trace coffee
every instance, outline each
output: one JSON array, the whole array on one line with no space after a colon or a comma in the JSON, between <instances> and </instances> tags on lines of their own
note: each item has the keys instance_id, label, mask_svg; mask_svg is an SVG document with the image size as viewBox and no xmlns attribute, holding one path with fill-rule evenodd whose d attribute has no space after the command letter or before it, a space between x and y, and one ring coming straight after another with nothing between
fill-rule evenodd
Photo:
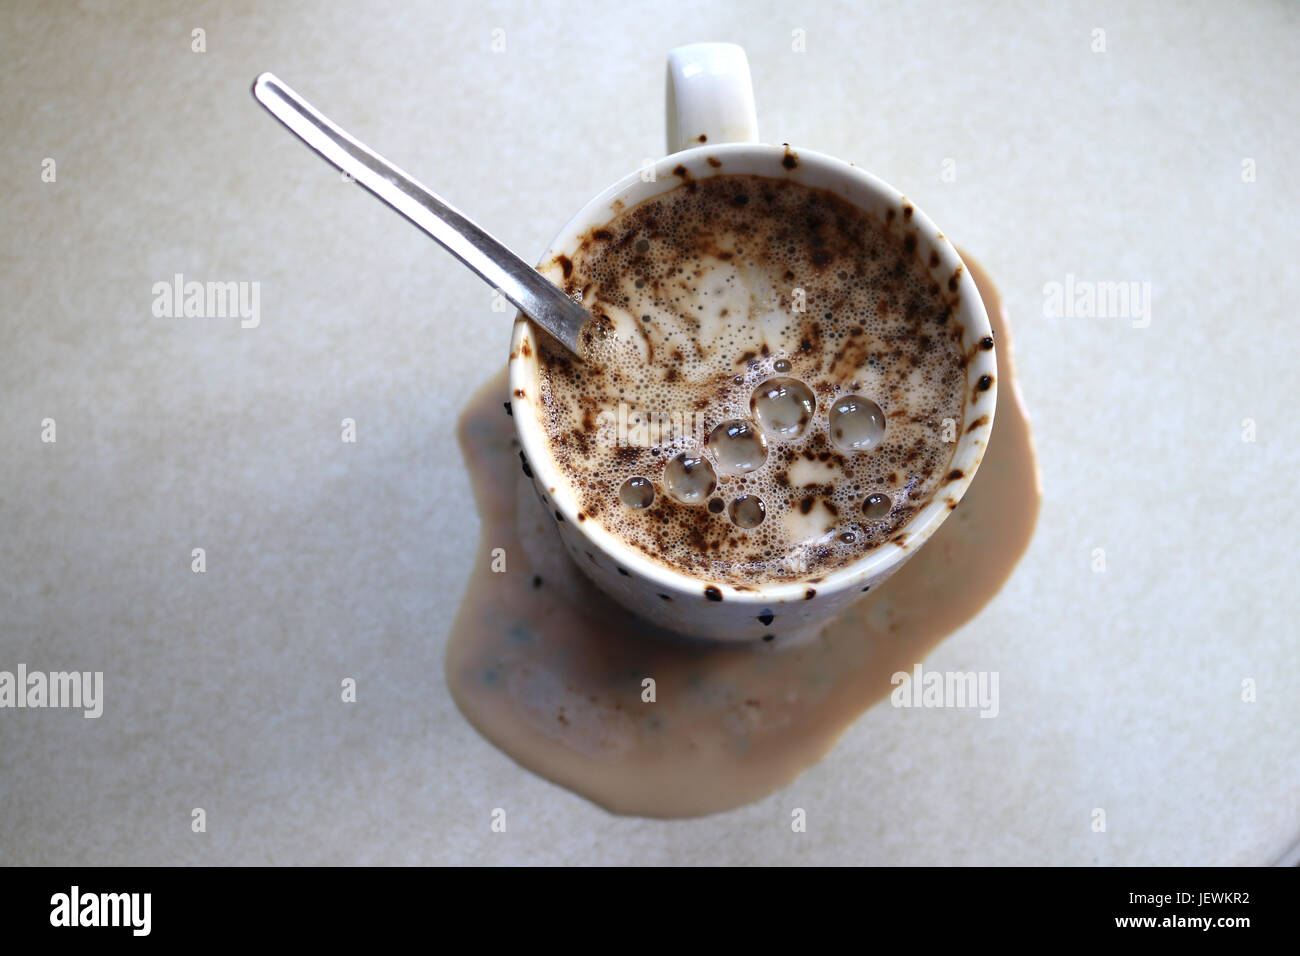
<instances>
[{"instance_id":1,"label":"coffee","mask_svg":"<svg viewBox=\"0 0 1300 956\"><path fill-rule=\"evenodd\" d=\"M602 319L603 333L588 341L587 360L581 362L544 334L539 337L540 415L554 458L573 485L582 513L648 557L684 573L736 584L800 580L846 565L889 540L948 481L962 476L948 469L961 431L966 372L954 297L931 277L904 222L881 222L843 198L790 180L747 175L721 175L690 181L625 211L606 225L589 231L572 257L561 262L566 290Z\"/></svg>"}]
</instances>

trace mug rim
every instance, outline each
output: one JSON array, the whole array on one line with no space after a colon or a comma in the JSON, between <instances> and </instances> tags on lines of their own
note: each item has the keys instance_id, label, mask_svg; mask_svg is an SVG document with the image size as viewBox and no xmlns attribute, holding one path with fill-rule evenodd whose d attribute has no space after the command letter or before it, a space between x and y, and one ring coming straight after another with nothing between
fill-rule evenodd
<instances>
[{"instance_id":1,"label":"mug rim","mask_svg":"<svg viewBox=\"0 0 1300 956\"><path fill-rule=\"evenodd\" d=\"M849 194L865 190L900 211L897 220L907 219L940 260L931 275L949 275L949 289L958 301L953 315L963 328L963 352L967 360L960 435L947 468L959 477L939 484L929 501L885 541L849 563L822 573L812 570L793 579L740 586L672 568L644 554L603 527L597 519L578 520L578 500L571 484L556 462L531 398L539 367L535 337L548 334L520 312L516 315L509 361L509 397L516 432L529 466L551 499L550 504L590 544L621 567L674 594L699 596L706 587L719 590L727 601L751 604L776 604L804 600L811 585L819 595L847 590L893 572L936 531L966 493L984 456L993 425L997 391L996 350L966 346L993 337L981 294L954 246L924 212L891 185L851 163L816 151L759 143L703 144L668 156L654 163L655 178L646 181L643 167L620 178L586 203L559 231L539 261L537 269L552 278L560 257L571 255L581 244L585 232L606 224L641 203L681 186L686 180L749 174L781 178L777 171L806 185L831 191L874 217L875 213ZM771 172L728 169L726 158L778 158ZM839 179L840 190L809 179ZM707 161L711 158L723 160L717 167ZM988 375L988 387L976 387ZM787 156L796 157L791 169Z\"/></svg>"}]
</instances>

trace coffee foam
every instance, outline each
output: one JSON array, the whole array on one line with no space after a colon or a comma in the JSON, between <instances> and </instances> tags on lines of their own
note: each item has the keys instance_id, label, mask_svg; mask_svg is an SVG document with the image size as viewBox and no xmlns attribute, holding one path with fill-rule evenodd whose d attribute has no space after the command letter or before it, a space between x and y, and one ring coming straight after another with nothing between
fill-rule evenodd
<instances>
[{"instance_id":1,"label":"coffee foam","mask_svg":"<svg viewBox=\"0 0 1300 956\"><path fill-rule=\"evenodd\" d=\"M649 557L671 568L735 584L808 579L847 564L890 539L943 486L962 426L966 363L952 303L918 257L915 235L885 224L833 194L789 181L742 174L691 181L622 213L615 220L588 233L571 259L562 261L565 289L602 319L602 333L590 341L581 362L544 334L538 334L540 419L561 472L569 476L585 520L592 520ZM766 434L766 460L745 475L718 473L711 506L680 504L665 491L664 466L679 454L701 456L709 433L728 421L754 421L750 398L761 384L776 378L795 379L813 390L816 412L800 435ZM878 404L887 422L883 438L868 451L844 452L831 441L828 429L831 407L851 395ZM618 490L631 477L649 478L656 492L650 507L634 509L622 504ZM761 498L766 515L748 530L733 522L731 504L744 495ZM892 505L884 517L868 518L862 502L872 494L886 494ZM662 435L637 426L648 416L668 424Z\"/></svg>"}]
</instances>

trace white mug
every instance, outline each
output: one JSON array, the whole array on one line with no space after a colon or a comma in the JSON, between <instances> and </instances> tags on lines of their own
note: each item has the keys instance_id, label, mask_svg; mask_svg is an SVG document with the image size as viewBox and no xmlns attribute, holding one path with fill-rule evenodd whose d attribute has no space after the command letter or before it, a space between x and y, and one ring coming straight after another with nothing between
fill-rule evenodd
<instances>
[{"instance_id":1,"label":"white mug","mask_svg":"<svg viewBox=\"0 0 1300 956\"><path fill-rule=\"evenodd\" d=\"M962 347L967 358L967 385L963 420L956 429L950 479L891 539L847 565L795 581L761 582L742 588L676 570L637 551L592 520L578 521L579 498L551 453L534 398L539 394L538 337L548 334L521 315L516 318L509 362L511 409L521 445L538 492L579 568L601 589L634 614L688 637L733 642L757 642L776 636L783 644L808 638L839 611L890 576L933 534L967 490L988 445L996 402L996 365L989 323L980 294L955 249L925 214L891 186L846 162L811 151L759 143L749 68L743 49L733 44L705 43L675 48L668 57L667 118L669 156L655 165L653 178L644 170L634 171L597 195L561 230L537 268L559 285L562 261L576 252L582 236L647 199L681 186L684 176L700 180L722 174L752 174L789 179L832 192L865 210L900 236L915 234L919 258L958 301L953 317L963 330Z\"/></svg>"}]
</instances>

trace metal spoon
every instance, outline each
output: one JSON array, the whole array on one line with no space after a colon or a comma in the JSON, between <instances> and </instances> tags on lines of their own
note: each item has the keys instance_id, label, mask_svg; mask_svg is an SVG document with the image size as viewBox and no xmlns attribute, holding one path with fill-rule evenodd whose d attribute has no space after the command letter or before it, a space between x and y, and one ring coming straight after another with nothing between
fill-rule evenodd
<instances>
[{"instance_id":1,"label":"metal spoon","mask_svg":"<svg viewBox=\"0 0 1300 956\"><path fill-rule=\"evenodd\" d=\"M257 101L315 151L433 238L501 293L522 312L554 336L577 356L579 335L586 323L594 316L482 228L417 181L341 129L270 72L260 74L253 83L252 94Z\"/></svg>"}]
</instances>

